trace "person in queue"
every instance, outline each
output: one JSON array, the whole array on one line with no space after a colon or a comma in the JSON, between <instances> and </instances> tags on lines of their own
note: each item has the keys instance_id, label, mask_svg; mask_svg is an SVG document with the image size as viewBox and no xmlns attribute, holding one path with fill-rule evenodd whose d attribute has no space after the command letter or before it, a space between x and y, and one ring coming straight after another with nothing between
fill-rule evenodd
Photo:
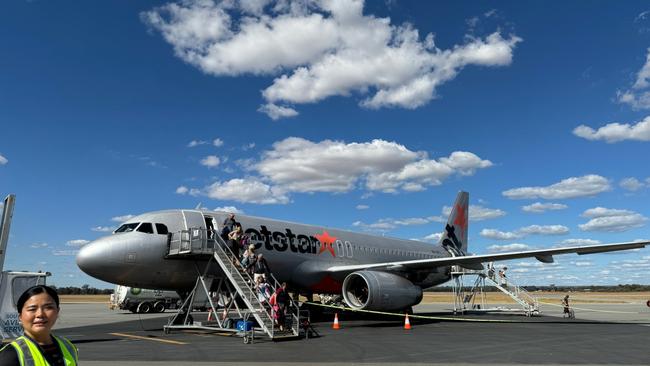
<instances>
[{"instance_id":1,"label":"person in queue","mask_svg":"<svg viewBox=\"0 0 650 366\"><path fill-rule=\"evenodd\" d=\"M39 284L28 289L20 297L17 302L17 307L19 318L24 330L24 334L5 346L0 351L0 365L5 366L47 365L52 366L78 366L78 352L75 346L67 339L55 336L50 332L56 321L60 311L58 294L53 288Z\"/></svg>"}]
</instances>

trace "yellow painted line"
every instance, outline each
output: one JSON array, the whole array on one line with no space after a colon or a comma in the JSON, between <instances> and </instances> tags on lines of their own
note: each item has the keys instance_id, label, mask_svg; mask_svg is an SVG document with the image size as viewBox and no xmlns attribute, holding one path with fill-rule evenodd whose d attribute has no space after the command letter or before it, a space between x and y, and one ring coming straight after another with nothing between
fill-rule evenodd
<instances>
[{"instance_id":1,"label":"yellow painted line","mask_svg":"<svg viewBox=\"0 0 650 366\"><path fill-rule=\"evenodd\" d=\"M108 333L111 335L119 336L128 338L145 340L156 341L164 343L183 345L188 344L185 342L176 341L172 340L162 339L157 338L132 335L121 333Z\"/></svg>"},{"instance_id":2,"label":"yellow painted line","mask_svg":"<svg viewBox=\"0 0 650 366\"><path fill-rule=\"evenodd\" d=\"M498 323L521 323L521 321L511 320L485 319L464 318L454 317L439 317L419 315L413 314L409 314L409 318L414 318L434 320L456 321L465 322L475 322ZM339 306L326 305L322 304L309 302L304 302L311 305L324 307L338 309L344 311L360 312L376 314L405 317L405 314L401 313L393 313L376 311L366 310L361 310Z\"/></svg>"}]
</instances>

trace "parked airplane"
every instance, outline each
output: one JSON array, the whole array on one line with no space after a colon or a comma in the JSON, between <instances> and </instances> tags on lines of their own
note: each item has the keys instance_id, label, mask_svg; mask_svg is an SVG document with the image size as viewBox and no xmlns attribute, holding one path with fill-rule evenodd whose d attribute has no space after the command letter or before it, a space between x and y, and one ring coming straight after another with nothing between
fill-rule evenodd
<instances>
[{"instance_id":1,"label":"parked airplane","mask_svg":"<svg viewBox=\"0 0 650 366\"><path fill-rule=\"evenodd\" d=\"M294 289L307 294L315 293L342 294L347 304L355 309L382 310L404 309L417 304L422 300L422 290L450 281L451 266L456 265L471 269L482 269L485 262L533 257L544 263L553 263L553 255L570 253L585 254L644 248L650 241L567 247L493 254L471 255L467 251L468 204L468 192L459 192L441 239L437 245L416 241L374 236L329 228L240 215L236 218L256 248L256 253L263 253L273 273L279 281L285 281ZM86 273L101 280L126 286L170 290L186 293L194 287L199 271L203 272L209 264L207 259L195 258L172 258L167 255L170 241L183 230L198 228L207 232L219 232L229 213L197 210L168 210L147 213L131 218L117 229L112 235L100 238L84 246L77 256L77 264ZM220 268L213 264L207 271L219 277Z\"/></svg>"}]
</instances>

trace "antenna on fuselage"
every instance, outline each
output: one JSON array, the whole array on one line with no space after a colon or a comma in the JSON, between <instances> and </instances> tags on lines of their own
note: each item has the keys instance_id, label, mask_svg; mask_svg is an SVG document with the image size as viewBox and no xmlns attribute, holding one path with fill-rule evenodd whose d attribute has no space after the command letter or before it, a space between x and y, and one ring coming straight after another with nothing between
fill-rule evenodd
<instances>
[{"instance_id":1,"label":"antenna on fuselage","mask_svg":"<svg viewBox=\"0 0 650 366\"><path fill-rule=\"evenodd\" d=\"M195 210L200 210L202 205L202 204L200 201L195 208Z\"/></svg>"}]
</instances>

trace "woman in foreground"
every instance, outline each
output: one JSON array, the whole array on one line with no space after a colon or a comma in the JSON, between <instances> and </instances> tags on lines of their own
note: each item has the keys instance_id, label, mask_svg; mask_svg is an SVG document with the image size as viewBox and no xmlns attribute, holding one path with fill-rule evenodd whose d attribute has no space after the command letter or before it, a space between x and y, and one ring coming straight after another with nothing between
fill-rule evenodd
<instances>
[{"instance_id":1,"label":"woman in foreground","mask_svg":"<svg viewBox=\"0 0 650 366\"><path fill-rule=\"evenodd\" d=\"M78 362L78 355L76 347L67 339L55 336L50 332L58 317L59 311L59 297L55 290L47 286L40 285L29 288L21 295L17 303L19 318L24 330L24 334L0 350L0 366L76 366Z\"/></svg>"}]
</instances>

